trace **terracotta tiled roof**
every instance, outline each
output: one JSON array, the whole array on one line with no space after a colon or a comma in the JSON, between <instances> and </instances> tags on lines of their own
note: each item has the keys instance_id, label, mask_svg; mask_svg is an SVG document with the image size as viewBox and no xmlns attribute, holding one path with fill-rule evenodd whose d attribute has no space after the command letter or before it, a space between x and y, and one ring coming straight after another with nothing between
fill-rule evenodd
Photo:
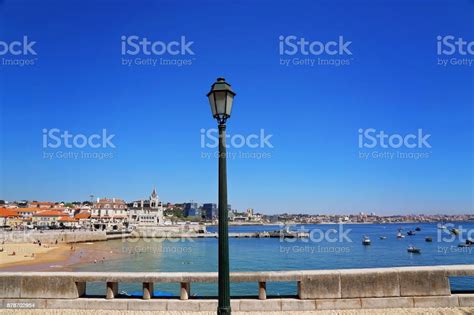
<instances>
[{"instance_id":1,"label":"terracotta tiled roof","mask_svg":"<svg viewBox=\"0 0 474 315\"><path fill-rule=\"evenodd\" d=\"M40 211L34 214L33 216L60 216L58 217L66 215L63 212L54 210L43 210L45 211Z\"/></svg>"},{"instance_id":2,"label":"terracotta tiled roof","mask_svg":"<svg viewBox=\"0 0 474 315\"><path fill-rule=\"evenodd\" d=\"M15 208L14 211L19 212L35 212L42 211L41 209L37 208Z\"/></svg>"},{"instance_id":3,"label":"terracotta tiled roof","mask_svg":"<svg viewBox=\"0 0 474 315\"><path fill-rule=\"evenodd\" d=\"M80 212L79 214L75 215L75 218L78 219L87 219L91 217L91 214L87 212Z\"/></svg>"},{"instance_id":4,"label":"terracotta tiled roof","mask_svg":"<svg viewBox=\"0 0 474 315\"><path fill-rule=\"evenodd\" d=\"M31 202L31 204L44 205L54 205L54 203L52 202Z\"/></svg>"},{"instance_id":5,"label":"terracotta tiled roof","mask_svg":"<svg viewBox=\"0 0 474 315\"><path fill-rule=\"evenodd\" d=\"M113 198L99 198L98 203L124 203L124 200L123 199L115 198L115 202Z\"/></svg>"},{"instance_id":6,"label":"terracotta tiled roof","mask_svg":"<svg viewBox=\"0 0 474 315\"><path fill-rule=\"evenodd\" d=\"M0 208L0 217L16 217L20 216L14 211L9 209L4 208Z\"/></svg>"},{"instance_id":7,"label":"terracotta tiled roof","mask_svg":"<svg viewBox=\"0 0 474 315\"><path fill-rule=\"evenodd\" d=\"M68 216L62 216L64 217L60 217L59 220L61 222L76 222L76 219L72 218Z\"/></svg>"}]
</instances>

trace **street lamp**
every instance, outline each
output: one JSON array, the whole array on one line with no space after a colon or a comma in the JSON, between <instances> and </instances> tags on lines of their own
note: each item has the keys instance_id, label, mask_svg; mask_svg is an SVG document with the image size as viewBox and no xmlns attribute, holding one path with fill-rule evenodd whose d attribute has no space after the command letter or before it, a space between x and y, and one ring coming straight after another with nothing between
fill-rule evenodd
<instances>
[{"instance_id":1,"label":"street lamp","mask_svg":"<svg viewBox=\"0 0 474 315\"><path fill-rule=\"evenodd\" d=\"M210 104L213 117L218 121L219 135L219 184L218 217L219 221L218 234L218 307L217 314L231 314L230 299L229 253L228 234L228 213L227 190L226 157L226 120L230 117L234 96L236 95L232 90L230 84L226 83L224 78L218 78L216 82L212 85L211 90L207 95Z\"/></svg>"}]
</instances>

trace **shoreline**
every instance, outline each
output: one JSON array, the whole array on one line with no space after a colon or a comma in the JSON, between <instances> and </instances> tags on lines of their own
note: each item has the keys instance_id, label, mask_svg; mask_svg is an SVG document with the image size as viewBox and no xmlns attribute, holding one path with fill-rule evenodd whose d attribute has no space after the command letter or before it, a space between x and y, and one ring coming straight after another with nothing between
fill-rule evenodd
<instances>
[{"instance_id":1,"label":"shoreline","mask_svg":"<svg viewBox=\"0 0 474 315\"><path fill-rule=\"evenodd\" d=\"M229 226L269 226L290 225L340 225L338 224L347 225L365 225L363 224L370 225L397 224L432 224L465 223L474 223L474 220L462 220L460 221L414 221L392 222L324 222L312 223L290 222L285 222L265 223L241 222L237 223L229 222ZM205 224L205 226L209 226L216 227L219 225L215 224Z\"/></svg>"},{"instance_id":2,"label":"shoreline","mask_svg":"<svg viewBox=\"0 0 474 315\"><path fill-rule=\"evenodd\" d=\"M2 245L5 249L4 253L0 253L0 270L5 271L71 271L74 266L85 264L99 264L108 261L118 259L124 254L117 250L113 251L108 247L107 241L100 241L96 242L88 242L72 244L61 244L45 247L40 247L36 244L24 243L11 243ZM15 249L17 255L13 256L8 255ZM34 257L30 254L34 253Z\"/></svg>"},{"instance_id":3,"label":"shoreline","mask_svg":"<svg viewBox=\"0 0 474 315\"><path fill-rule=\"evenodd\" d=\"M40 246L38 244L26 243L7 243L0 245L0 248L3 248L3 252L0 252L0 268L4 269L8 269L27 266L38 265L60 262L66 260L69 256L67 253L68 245L64 244L49 245L45 244ZM15 255L11 254L15 251Z\"/></svg>"},{"instance_id":4,"label":"shoreline","mask_svg":"<svg viewBox=\"0 0 474 315\"><path fill-rule=\"evenodd\" d=\"M24 243L17 243L5 241L0 247L4 249L0 254L0 269L7 271L38 271L57 270L57 271L74 269L76 265L102 263L111 260L120 259L129 253L124 251L119 245L112 248L107 238L94 241L83 241L83 237L79 243L77 238L74 243L43 243L41 247L37 244L22 242ZM129 237L120 237L116 239L124 242ZM380 225L396 225L404 223L385 223ZM271 224L251 224L254 226L267 226ZM437 224L433 222L418 222L421 224ZM48 237L50 233L43 233L41 237ZM458 223L471 223L471 221L458 221ZM196 234L197 238L203 238L203 234ZM60 236L65 238L66 234L59 234ZM13 251L17 252L15 256L11 255ZM146 237L139 237L139 239L149 239ZM21 232L17 236L24 236ZM364 224L359 222L357 225ZM160 237L150 237L153 238L162 238ZM369 226L373 225L365 223Z\"/></svg>"}]
</instances>

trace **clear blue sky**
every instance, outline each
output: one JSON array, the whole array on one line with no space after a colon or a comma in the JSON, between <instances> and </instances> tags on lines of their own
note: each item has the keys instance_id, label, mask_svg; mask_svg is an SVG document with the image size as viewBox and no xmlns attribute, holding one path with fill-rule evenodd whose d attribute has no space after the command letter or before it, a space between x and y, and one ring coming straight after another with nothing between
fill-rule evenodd
<instances>
[{"instance_id":1,"label":"clear blue sky","mask_svg":"<svg viewBox=\"0 0 474 315\"><path fill-rule=\"evenodd\" d=\"M474 1L453 1L216 1L104 1L40 1L2 0L0 4L0 40L10 42L27 37L35 42L36 64L31 66L0 66L0 96L1 104L0 199L87 200L90 194L103 197L119 197L129 200L147 197L155 185L162 200L173 202L217 202L217 160L201 158L201 154L212 150L201 148L200 129L216 128L205 96L216 77L224 75L237 93L232 117L228 123L228 133L247 135L263 130L272 136L273 149L229 148L230 152L263 152L272 155L266 159L235 159L228 162L229 202L237 209L253 208L264 213L291 212L326 213L376 212L381 214L404 213L473 213L473 110L474 66L437 66L437 35L450 35L474 41ZM350 66L280 66L279 42L279 35L292 35L325 42L341 37L351 42ZM192 66L142 66L128 67L121 65L121 38L132 35L168 42L184 37L193 42ZM359 159L358 132L360 128L372 128L402 135L422 129L430 135L431 148L412 151L430 154L426 159ZM88 136L106 129L114 136L115 149L103 149L114 154L112 159L44 159L43 152L80 151L62 148L45 150L42 146L42 130L54 128ZM378 148L363 152L386 151Z\"/></svg>"}]
</instances>

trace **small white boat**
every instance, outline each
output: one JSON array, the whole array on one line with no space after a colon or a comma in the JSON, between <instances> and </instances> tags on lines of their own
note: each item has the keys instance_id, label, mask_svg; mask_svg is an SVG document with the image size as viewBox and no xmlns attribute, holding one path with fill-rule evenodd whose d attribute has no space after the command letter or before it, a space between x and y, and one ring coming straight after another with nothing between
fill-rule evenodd
<instances>
[{"instance_id":1,"label":"small white boat","mask_svg":"<svg viewBox=\"0 0 474 315\"><path fill-rule=\"evenodd\" d=\"M369 237L365 236L364 237L362 241L362 243L364 246L371 245L371 241Z\"/></svg>"},{"instance_id":2,"label":"small white boat","mask_svg":"<svg viewBox=\"0 0 474 315\"><path fill-rule=\"evenodd\" d=\"M407 250L410 254L411 253L421 254L421 249L415 247L411 245L410 245Z\"/></svg>"},{"instance_id":3,"label":"small white boat","mask_svg":"<svg viewBox=\"0 0 474 315\"><path fill-rule=\"evenodd\" d=\"M379 236L380 240L384 240L388 237L384 236L380 236L380 238Z\"/></svg>"},{"instance_id":4,"label":"small white boat","mask_svg":"<svg viewBox=\"0 0 474 315\"><path fill-rule=\"evenodd\" d=\"M397 239L401 239L405 237L401 232L398 232L397 237Z\"/></svg>"}]
</instances>

